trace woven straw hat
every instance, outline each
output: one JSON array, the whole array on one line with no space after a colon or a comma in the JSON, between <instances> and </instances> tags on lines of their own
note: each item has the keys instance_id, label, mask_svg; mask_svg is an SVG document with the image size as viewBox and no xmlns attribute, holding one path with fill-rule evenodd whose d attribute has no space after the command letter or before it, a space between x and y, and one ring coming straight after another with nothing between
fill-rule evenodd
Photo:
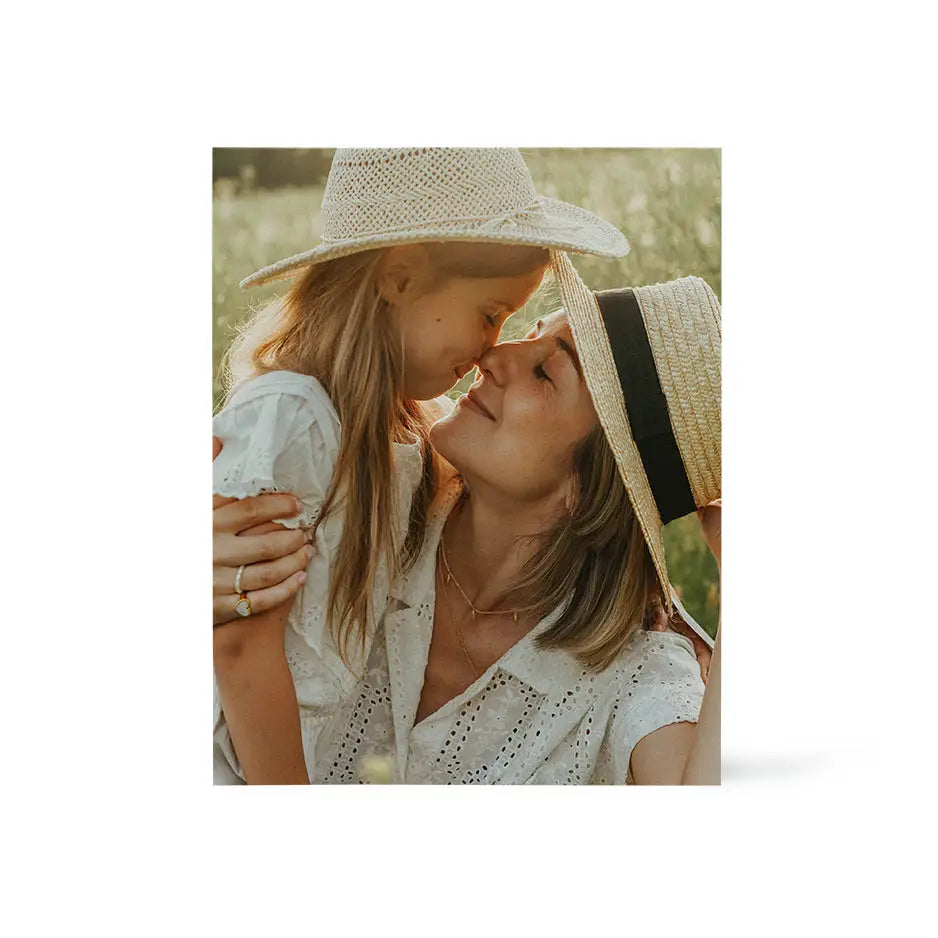
<instances>
[{"instance_id":1,"label":"woven straw hat","mask_svg":"<svg viewBox=\"0 0 938 938\"><path fill-rule=\"evenodd\" d=\"M614 257L626 256L630 247L619 230L590 212L570 204L538 195L520 151L508 148L337 149L323 196L321 245L263 268L241 281L242 289L290 276L313 264L370 249L420 241L479 241L536 246Z\"/></svg>"},{"instance_id":2,"label":"woven straw hat","mask_svg":"<svg viewBox=\"0 0 938 938\"><path fill-rule=\"evenodd\" d=\"M661 532L664 523L703 507L721 496L721 309L708 283L695 276L650 286L592 293L581 281L568 256L552 251L552 260L589 390L653 560L666 602L671 612L671 595Z\"/></svg>"}]
</instances>

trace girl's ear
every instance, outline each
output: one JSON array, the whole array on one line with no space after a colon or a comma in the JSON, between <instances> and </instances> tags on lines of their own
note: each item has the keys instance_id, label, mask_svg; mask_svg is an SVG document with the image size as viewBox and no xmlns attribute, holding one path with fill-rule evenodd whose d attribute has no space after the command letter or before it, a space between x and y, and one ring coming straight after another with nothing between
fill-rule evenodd
<instances>
[{"instance_id":1,"label":"girl's ear","mask_svg":"<svg viewBox=\"0 0 938 938\"><path fill-rule=\"evenodd\" d=\"M428 279L430 265L428 252L425 246L421 244L395 246L387 249L379 264L376 273L378 290L383 299L393 305L416 298L422 290Z\"/></svg>"}]
</instances>

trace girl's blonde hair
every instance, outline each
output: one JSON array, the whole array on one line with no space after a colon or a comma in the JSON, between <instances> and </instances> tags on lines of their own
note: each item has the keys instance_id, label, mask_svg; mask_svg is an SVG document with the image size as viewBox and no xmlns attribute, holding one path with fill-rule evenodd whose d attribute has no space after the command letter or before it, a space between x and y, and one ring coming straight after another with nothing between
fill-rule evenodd
<instances>
[{"instance_id":1,"label":"girl's blonde hair","mask_svg":"<svg viewBox=\"0 0 938 938\"><path fill-rule=\"evenodd\" d=\"M332 636L344 662L353 641L363 650L373 618L371 592L380 563L386 562L389 581L410 568L421 548L427 512L437 476L436 458L428 440L429 421L420 403L403 397L402 338L393 325L388 302L380 294L376 272L385 248L334 259L311 267L283 298L273 301L249 320L226 354L224 379L227 397L247 378L280 369L314 376L328 392L341 422L341 440L334 473L315 525L319 525L340 505L344 512L343 533L333 562L327 606ZM478 243L426 244L435 282L451 277L510 277L532 272L548 263L548 252L540 248ZM411 507L408 530L403 544L398 544L394 527L393 442L420 442L424 471Z\"/></svg>"},{"instance_id":2,"label":"girl's blonde hair","mask_svg":"<svg viewBox=\"0 0 938 938\"><path fill-rule=\"evenodd\" d=\"M598 426L573 450L574 493L567 514L537 538L538 550L525 565L511 592L513 606L531 596L527 607L539 620L562 604L566 605L558 620L535 640L540 649L557 648L573 654L586 668L599 672L609 665L638 628L651 625L664 615L661 593L652 560L604 431Z\"/></svg>"}]
</instances>

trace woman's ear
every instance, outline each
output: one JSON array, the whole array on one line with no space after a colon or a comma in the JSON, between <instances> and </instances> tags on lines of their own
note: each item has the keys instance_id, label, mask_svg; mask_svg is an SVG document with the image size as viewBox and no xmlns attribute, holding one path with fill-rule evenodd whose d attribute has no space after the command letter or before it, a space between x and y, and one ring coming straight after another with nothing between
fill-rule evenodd
<instances>
[{"instance_id":1,"label":"woman's ear","mask_svg":"<svg viewBox=\"0 0 938 938\"><path fill-rule=\"evenodd\" d=\"M578 503L579 489L579 481L575 472L571 471L563 483L562 492L564 509L567 516L571 515L576 508Z\"/></svg>"},{"instance_id":2,"label":"woman's ear","mask_svg":"<svg viewBox=\"0 0 938 938\"><path fill-rule=\"evenodd\" d=\"M387 249L377 268L377 287L382 298L392 305L397 305L404 301L414 299L422 290L428 278L429 270L429 255L425 246L421 244L395 246Z\"/></svg>"}]
</instances>

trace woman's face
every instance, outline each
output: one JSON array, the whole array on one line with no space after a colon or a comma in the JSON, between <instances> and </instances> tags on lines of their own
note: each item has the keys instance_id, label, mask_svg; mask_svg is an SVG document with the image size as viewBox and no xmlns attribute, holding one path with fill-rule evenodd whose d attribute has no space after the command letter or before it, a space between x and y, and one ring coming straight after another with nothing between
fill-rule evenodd
<instances>
[{"instance_id":1,"label":"woman's face","mask_svg":"<svg viewBox=\"0 0 938 938\"><path fill-rule=\"evenodd\" d=\"M452 414L435 424L430 435L435 448L470 482L481 481L514 498L526 501L543 499L565 489L571 478L573 453L578 443L584 439L598 423L594 407L581 371L570 329L564 313L556 313L540 321L524 339L501 344L487 350L479 361L480 377L460 400Z\"/></svg>"}]
</instances>

